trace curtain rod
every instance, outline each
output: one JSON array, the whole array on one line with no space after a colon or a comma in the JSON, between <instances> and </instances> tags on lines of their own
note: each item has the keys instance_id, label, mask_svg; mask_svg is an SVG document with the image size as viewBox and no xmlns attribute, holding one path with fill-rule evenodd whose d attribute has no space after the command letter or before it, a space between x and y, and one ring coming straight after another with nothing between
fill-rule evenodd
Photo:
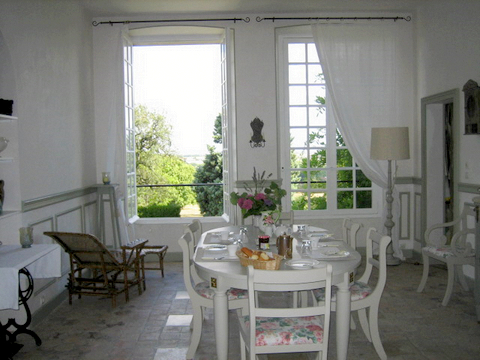
<instances>
[{"instance_id":1,"label":"curtain rod","mask_svg":"<svg viewBox=\"0 0 480 360\"><path fill-rule=\"evenodd\" d=\"M265 18L257 17L256 20L258 22L265 20L270 20L273 22L277 20L324 20L328 21L333 20L342 20L340 21L349 20L391 20L395 21L400 20L411 21L411 16L405 17L275 17Z\"/></svg>"},{"instance_id":2,"label":"curtain rod","mask_svg":"<svg viewBox=\"0 0 480 360\"><path fill-rule=\"evenodd\" d=\"M183 22L195 22L218 21L232 21L235 23L238 21L242 21L247 23L251 22L249 17L244 18L231 18L209 19L169 19L149 20L145 20L123 21L105 21L101 22L93 21L91 25L96 26L106 24L114 25L112 24L122 24L145 23L150 23Z\"/></svg>"}]
</instances>

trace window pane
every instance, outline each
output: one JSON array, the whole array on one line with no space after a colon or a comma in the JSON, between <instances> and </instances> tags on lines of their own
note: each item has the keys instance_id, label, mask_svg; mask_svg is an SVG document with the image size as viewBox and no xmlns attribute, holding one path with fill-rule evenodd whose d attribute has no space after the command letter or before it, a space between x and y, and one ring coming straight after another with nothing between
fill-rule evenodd
<instances>
[{"instance_id":1,"label":"window pane","mask_svg":"<svg viewBox=\"0 0 480 360\"><path fill-rule=\"evenodd\" d=\"M352 175L353 177L353 171L351 170L338 170L337 173L337 187L340 188L353 188L353 180Z\"/></svg>"},{"instance_id":2,"label":"window pane","mask_svg":"<svg viewBox=\"0 0 480 360\"><path fill-rule=\"evenodd\" d=\"M289 89L289 96L290 104L293 105L306 105L307 98L306 87L297 85L298 86L290 86Z\"/></svg>"},{"instance_id":3,"label":"window pane","mask_svg":"<svg viewBox=\"0 0 480 360\"><path fill-rule=\"evenodd\" d=\"M290 160L290 166L292 169L297 168L301 168L305 167L304 160L306 156L306 151L302 149L299 149L295 150L291 150L290 155L291 159Z\"/></svg>"},{"instance_id":4,"label":"window pane","mask_svg":"<svg viewBox=\"0 0 480 360\"><path fill-rule=\"evenodd\" d=\"M326 148L321 150L316 151L311 155L310 162L310 167L313 168L325 168L327 164L327 152Z\"/></svg>"},{"instance_id":5,"label":"window pane","mask_svg":"<svg viewBox=\"0 0 480 360\"><path fill-rule=\"evenodd\" d=\"M289 112L290 127L291 126L306 126L306 122L307 116L306 117L307 111L305 107L290 107Z\"/></svg>"},{"instance_id":6,"label":"window pane","mask_svg":"<svg viewBox=\"0 0 480 360\"><path fill-rule=\"evenodd\" d=\"M308 65L308 82L311 83L324 83L324 78L322 74L322 69L320 65L318 64L310 64L312 65Z\"/></svg>"},{"instance_id":7,"label":"window pane","mask_svg":"<svg viewBox=\"0 0 480 360\"><path fill-rule=\"evenodd\" d=\"M326 90L324 85L310 85L308 88L309 93L308 94L309 99L308 100L308 104L311 105L322 104L321 100L319 103L318 97L326 98Z\"/></svg>"},{"instance_id":8,"label":"window pane","mask_svg":"<svg viewBox=\"0 0 480 360\"><path fill-rule=\"evenodd\" d=\"M327 142L326 139L326 128L311 128L310 130L309 137L309 141L310 147L321 147L326 146Z\"/></svg>"},{"instance_id":9,"label":"window pane","mask_svg":"<svg viewBox=\"0 0 480 360\"><path fill-rule=\"evenodd\" d=\"M357 199L356 197L357 203L357 208L371 208L372 206L372 200L371 202L372 196L372 191L357 191L356 193Z\"/></svg>"},{"instance_id":10,"label":"window pane","mask_svg":"<svg viewBox=\"0 0 480 360\"><path fill-rule=\"evenodd\" d=\"M292 210L308 210L308 198L306 194L302 192L292 192L291 194L291 198Z\"/></svg>"},{"instance_id":11,"label":"window pane","mask_svg":"<svg viewBox=\"0 0 480 360\"><path fill-rule=\"evenodd\" d=\"M305 44L303 43L297 44L299 43L292 43L288 45L288 62L305 62L306 57L305 50Z\"/></svg>"},{"instance_id":12,"label":"window pane","mask_svg":"<svg viewBox=\"0 0 480 360\"><path fill-rule=\"evenodd\" d=\"M305 128L295 128L290 130L291 143L291 147L305 147L307 144L307 129Z\"/></svg>"},{"instance_id":13,"label":"window pane","mask_svg":"<svg viewBox=\"0 0 480 360\"><path fill-rule=\"evenodd\" d=\"M308 187L307 180L307 173L304 171L292 171L291 173L291 177L292 189L297 189L295 190L301 189L305 189Z\"/></svg>"},{"instance_id":14,"label":"window pane","mask_svg":"<svg viewBox=\"0 0 480 360\"><path fill-rule=\"evenodd\" d=\"M345 146L345 143L341 134L339 130L337 128L336 133L336 146L341 147Z\"/></svg>"},{"instance_id":15,"label":"window pane","mask_svg":"<svg viewBox=\"0 0 480 360\"><path fill-rule=\"evenodd\" d=\"M351 154L350 153L348 149L337 149L337 166L340 167L351 167L353 163Z\"/></svg>"},{"instance_id":16,"label":"window pane","mask_svg":"<svg viewBox=\"0 0 480 360\"><path fill-rule=\"evenodd\" d=\"M327 179L327 173L324 169L323 171L311 171L311 188L314 189L326 189Z\"/></svg>"},{"instance_id":17,"label":"window pane","mask_svg":"<svg viewBox=\"0 0 480 360\"><path fill-rule=\"evenodd\" d=\"M314 210L326 210L327 208L327 194L325 193L313 193L311 199L311 209Z\"/></svg>"},{"instance_id":18,"label":"window pane","mask_svg":"<svg viewBox=\"0 0 480 360\"><path fill-rule=\"evenodd\" d=\"M309 43L308 45L307 43L308 55L308 62L319 62L318 53L316 47L314 43Z\"/></svg>"},{"instance_id":19,"label":"window pane","mask_svg":"<svg viewBox=\"0 0 480 360\"><path fill-rule=\"evenodd\" d=\"M341 191L337 192L337 208L340 209L353 209L353 191Z\"/></svg>"},{"instance_id":20,"label":"window pane","mask_svg":"<svg viewBox=\"0 0 480 360\"><path fill-rule=\"evenodd\" d=\"M361 170L356 170L356 187L358 188L367 187L371 187L372 185L371 181L369 180Z\"/></svg>"},{"instance_id":21,"label":"window pane","mask_svg":"<svg viewBox=\"0 0 480 360\"><path fill-rule=\"evenodd\" d=\"M319 107L309 107L308 111L309 115L309 124L312 126L326 126L326 111L325 107Z\"/></svg>"},{"instance_id":22,"label":"window pane","mask_svg":"<svg viewBox=\"0 0 480 360\"><path fill-rule=\"evenodd\" d=\"M296 64L294 65L290 65L289 68L289 80L290 84L305 84L306 82L306 66L304 65L300 65Z\"/></svg>"}]
</instances>

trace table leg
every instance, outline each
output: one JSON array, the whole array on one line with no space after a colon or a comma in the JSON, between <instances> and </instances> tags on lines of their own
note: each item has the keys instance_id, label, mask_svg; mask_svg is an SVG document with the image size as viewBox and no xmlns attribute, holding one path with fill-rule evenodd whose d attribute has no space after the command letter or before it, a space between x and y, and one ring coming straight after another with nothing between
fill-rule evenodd
<instances>
[{"instance_id":1,"label":"table leg","mask_svg":"<svg viewBox=\"0 0 480 360\"><path fill-rule=\"evenodd\" d=\"M350 320L351 302L349 286L349 275L348 273L344 275L344 280L341 284L337 284L336 303L336 335L337 355L337 359L342 360L347 360L347 355L349 339Z\"/></svg>"},{"instance_id":2,"label":"table leg","mask_svg":"<svg viewBox=\"0 0 480 360\"><path fill-rule=\"evenodd\" d=\"M216 340L217 360L227 360L228 350L228 300L226 290L215 289L214 302L214 313L215 335Z\"/></svg>"},{"instance_id":3,"label":"table leg","mask_svg":"<svg viewBox=\"0 0 480 360\"><path fill-rule=\"evenodd\" d=\"M0 349L2 349L6 352L3 354L8 359L12 358L20 349L24 345L16 343L16 339L19 334L27 334L34 338L36 345L40 346L42 342L36 333L28 328L32 319L30 310L28 306L27 301L31 296L33 292L33 278L27 269L25 268L19 270L19 276L22 274L27 277L28 282L28 286L26 290L22 290L19 285L19 304L24 306L27 318L25 324L18 324L14 318L10 318L6 324L4 325L0 323ZM12 327L17 329L13 332L6 330Z\"/></svg>"}]
</instances>

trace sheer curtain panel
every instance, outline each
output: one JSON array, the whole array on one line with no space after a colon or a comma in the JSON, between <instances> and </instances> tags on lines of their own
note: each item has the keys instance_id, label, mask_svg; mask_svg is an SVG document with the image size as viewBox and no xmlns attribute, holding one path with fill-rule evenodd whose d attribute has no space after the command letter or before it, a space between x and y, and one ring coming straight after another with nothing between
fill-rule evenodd
<instances>
[{"instance_id":1,"label":"sheer curtain panel","mask_svg":"<svg viewBox=\"0 0 480 360\"><path fill-rule=\"evenodd\" d=\"M344 139L355 160L369 179L384 189L387 189L387 170L384 163L370 159L371 127L411 126L413 122L413 82L412 71L413 65L411 35L411 28L397 22L382 22L326 24L322 23L312 25L313 35L329 92L328 102ZM398 245L398 225L394 229L394 253L397 258L405 259ZM398 218L399 206L397 202L394 206L394 222Z\"/></svg>"}]
</instances>

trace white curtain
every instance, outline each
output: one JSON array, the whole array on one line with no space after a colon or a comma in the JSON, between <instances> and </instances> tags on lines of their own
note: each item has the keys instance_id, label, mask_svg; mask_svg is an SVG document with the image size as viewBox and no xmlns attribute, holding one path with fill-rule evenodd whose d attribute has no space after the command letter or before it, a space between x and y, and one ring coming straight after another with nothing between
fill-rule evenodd
<instances>
[{"instance_id":1,"label":"white curtain","mask_svg":"<svg viewBox=\"0 0 480 360\"><path fill-rule=\"evenodd\" d=\"M99 175L104 171L110 171L112 182L119 183L124 190L125 168L125 133L124 128L123 61L124 37L128 32L128 27L121 25L101 26L94 28L94 49L95 53L94 62L95 121L96 133L97 171Z\"/></svg>"},{"instance_id":2,"label":"white curtain","mask_svg":"<svg viewBox=\"0 0 480 360\"><path fill-rule=\"evenodd\" d=\"M312 30L329 93L328 103L348 148L366 176L382 188L387 188L387 163L370 159L371 127L408 126L412 123L413 102L410 100L413 88L405 88L409 83L406 78L411 77L411 73L405 63L405 58L410 54L410 49L402 50L402 32L405 28L396 22L371 22L373 23L337 24L313 24ZM398 245L398 226L394 226L392 237L394 256L405 259ZM398 196L394 196L394 222L398 217Z\"/></svg>"}]
</instances>

